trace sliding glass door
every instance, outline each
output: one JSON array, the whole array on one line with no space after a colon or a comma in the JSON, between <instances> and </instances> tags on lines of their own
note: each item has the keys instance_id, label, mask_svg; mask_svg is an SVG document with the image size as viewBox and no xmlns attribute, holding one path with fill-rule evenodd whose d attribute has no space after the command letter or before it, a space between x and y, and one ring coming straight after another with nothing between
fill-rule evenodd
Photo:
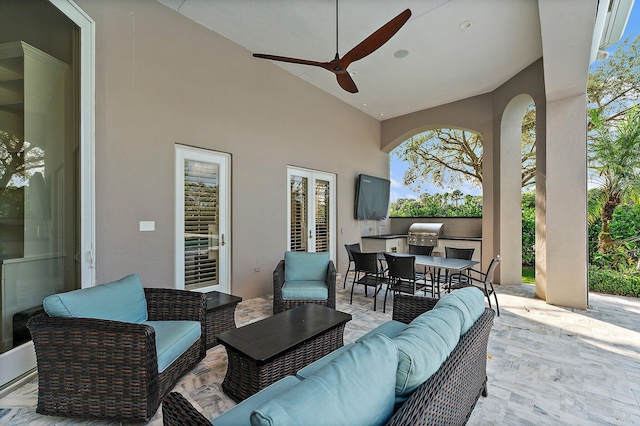
<instances>
[{"instance_id":1,"label":"sliding glass door","mask_svg":"<svg viewBox=\"0 0 640 426\"><path fill-rule=\"evenodd\" d=\"M4 25L0 25L0 191L0 390L35 369L35 354L26 324L30 317L42 311L42 301L48 295L94 285L93 235L93 144L92 63L93 33L92 22L67 0L33 0L29 2L6 2L1 6Z\"/></svg>"}]
</instances>

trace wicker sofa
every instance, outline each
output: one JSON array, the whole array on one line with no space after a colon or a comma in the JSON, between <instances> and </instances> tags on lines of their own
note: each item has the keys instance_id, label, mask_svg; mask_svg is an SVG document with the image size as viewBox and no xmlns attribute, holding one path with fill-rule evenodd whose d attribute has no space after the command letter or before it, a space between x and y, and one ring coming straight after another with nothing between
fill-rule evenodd
<instances>
[{"instance_id":1,"label":"wicker sofa","mask_svg":"<svg viewBox=\"0 0 640 426\"><path fill-rule=\"evenodd\" d=\"M185 372L189 370L205 356L205 314L206 296L202 293L169 289L143 288L137 275L129 275L121 280L88 288L50 296L42 302L47 313L32 317L28 324L36 351L38 375L38 396L37 413L58 416L89 418L105 418L126 422L147 422L156 412L161 401Z\"/></svg>"},{"instance_id":2,"label":"wicker sofa","mask_svg":"<svg viewBox=\"0 0 640 426\"><path fill-rule=\"evenodd\" d=\"M475 307L460 314L467 326L462 326L452 351L442 347L438 354L428 346L439 347L447 344L431 337L425 339L427 343L423 359L416 359L412 368L426 374L428 378L419 375L409 380L401 369L408 367L399 354L403 336L415 332L417 324L451 319L450 312L429 315L424 312L453 311L445 302L436 307L438 300L414 296L398 295L394 300L393 320L387 322L361 338L355 343L343 347L299 371L295 376L288 376L244 401L211 422L215 425L270 424L375 424L398 425L418 424L439 425L462 425L466 423L480 395L487 396L486 353L488 339L494 316L492 309L485 309L482 293L476 289L466 289L444 296L441 300L452 299L456 293L472 294ZM165 426L212 424L179 393L170 393L163 403L163 420ZM398 392L398 385L409 385L412 379L414 383ZM445 357L429 365L431 358ZM402 351L412 351L405 347Z\"/></svg>"}]
</instances>

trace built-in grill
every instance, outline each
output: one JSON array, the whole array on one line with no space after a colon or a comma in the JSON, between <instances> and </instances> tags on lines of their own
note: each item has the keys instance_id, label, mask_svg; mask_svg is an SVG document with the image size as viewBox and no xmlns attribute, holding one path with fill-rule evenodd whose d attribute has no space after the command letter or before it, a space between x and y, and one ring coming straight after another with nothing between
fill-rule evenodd
<instances>
[{"instance_id":1,"label":"built-in grill","mask_svg":"<svg viewBox=\"0 0 640 426\"><path fill-rule=\"evenodd\" d=\"M409 246L438 246L438 237L442 235L444 223L415 223L410 226L408 231L407 242Z\"/></svg>"}]
</instances>

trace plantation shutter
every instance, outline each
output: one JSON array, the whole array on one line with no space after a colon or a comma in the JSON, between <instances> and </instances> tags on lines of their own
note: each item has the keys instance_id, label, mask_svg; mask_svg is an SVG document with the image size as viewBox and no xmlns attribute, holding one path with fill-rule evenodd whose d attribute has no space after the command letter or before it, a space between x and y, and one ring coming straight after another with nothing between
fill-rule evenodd
<instances>
[{"instance_id":1,"label":"plantation shutter","mask_svg":"<svg viewBox=\"0 0 640 426\"><path fill-rule=\"evenodd\" d=\"M185 160L184 167L185 176L184 189L184 223L185 235L184 239L185 257L185 289L191 289L213 285L217 285L219 281L218 272L218 265L219 205L218 201L219 185L219 165L214 163L208 163L189 160Z\"/></svg>"},{"instance_id":2,"label":"plantation shutter","mask_svg":"<svg viewBox=\"0 0 640 426\"><path fill-rule=\"evenodd\" d=\"M291 231L290 243L291 247L291 251L307 251L307 246L308 240L306 232L307 228L307 216L308 208L307 204L308 182L308 178L297 176L291 176L290 184L291 198L291 202L290 206L291 212L291 221L290 225Z\"/></svg>"},{"instance_id":3,"label":"plantation shutter","mask_svg":"<svg viewBox=\"0 0 640 426\"><path fill-rule=\"evenodd\" d=\"M329 213L330 209L330 182L322 180L316 180L315 197L315 205L316 213L315 222L316 244L316 252L328 252L330 245Z\"/></svg>"}]
</instances>

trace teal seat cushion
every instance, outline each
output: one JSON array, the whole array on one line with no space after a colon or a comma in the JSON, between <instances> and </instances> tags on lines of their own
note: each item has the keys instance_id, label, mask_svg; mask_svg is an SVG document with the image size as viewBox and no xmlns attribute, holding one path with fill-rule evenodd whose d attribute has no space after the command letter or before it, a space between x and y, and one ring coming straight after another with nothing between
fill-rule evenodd
<instances>
[{"instance_id":1,"label":"teal seat cushion","mask_svg":"<svg viewBox=\"0 0 640 426\"><path fill-rule=\"evenodd\" d=\"M147 320L147 305L143 287L138 276L134 274L113 282L83 289L52 295L44 299L43 306L48 315L54 317L65 317L69 318L76 317L102 319L134 323L141 323Z\"/></svg>"},{"instance_id":2,"label":"teal seat cushion","mask_svg":"<svg viewBox=\"0 0 640 426\"><path fill-rule=\"evenodd\" d=\"M302 381L294 376L287 376L282 379L274 383L243 401L228 411L213 420L212 423L216 426L246 426L250 424L250 417L252 412L257 408L261 406L283 392L292 388Z\"/></svg>"},{"instance_id":3,"label":"teal seat cushion","mask_svg":"<svg viewBox=\"0 0 640 426\"><path fill-rule=\"evenodd\" d=\"M398 348L398 361L395 390L396 394L396 402L403 402L419 386L435 373L457 344L460 338L461 321L458 314L450 309L433 309L415 318L406 329L392 339Z\"/></svg>"},{"instance_id":4,"label":"teal seat cushion","mask_svg":"<svg viewBox=\"0 0 640 426\"><path fill-rule=\"evenodd\" d=\"M326 300L328 297L328 288L326 283L324 280L320 281L286 281L282 289L282 298L285 300Z\"/></svg>"},{"instance_id":5,"label":"teal seat cushion","mask_svg":"<svg viewBox=\"0 0 640 426\"><path fill-rule=\"evenodd\" d=\"M143 323L154 327L156 338L156 348L158 363L158 372L162 372L174 361L178 358L201 337L201 324L197 321L147 321Z\"/></svg>"},{"instance_id":6,"label":"teal seat cushion","mask_svg":"<svg viewBox=\"0 0 640 426\"><path fill-rule=\"evenodd\" d=\"M455 310L460 317L462 326L460 334L462 335L466 333L483 313L485 309L484 295L482 291L474 287L468 287L455 291L442 297L436 304L434 309L447 308Z\"/></svg>"},{"instance_id":7,"label":"teal seat cushion","mask_svg":"<svg viewBox=\"0 0 640 426\"><path fill-rule=\"evenodd\" d=\"M296 373L296 376L301 379L305 379L314 374L344 352L350 349L355 343L351 343L331 352L323 357L308 365L304 367Z\"/></svg>"},{"instance_id":8,"label":"teal seat cushion","mask_svg":"<svg viewBox=\"0 0 640 426\"><path fill-rule=\"evenodd\" d=\"M329 258L329 252L323 252L313 253L309 252L285 252L285 282L290 281L326 281L328 272Z\"/></svg>"},{"instance_id":9,"label":"teal seat cushion","mask_svg":"<svg viewBox=\"0 0 640 426\"><path fill-rule=\"evenodd\" d=\"M269 425L269 426L302 425L310 426L317 425L383 425L392 416L394 404L394 386L398 351L392 341L383 335L377 335L352 346L315 373L311 375L294 387L282 393L255 410L250 417L252 426Z\"/></svg>"},{"instance_id":10,"label":"teal seat cushion","mask_svg":"<svg viewBox=\"0 0 640 426\"><path fill-rule=\"evenodd\" d=\"M390 338L394 338L401 332L405 330L408 326L407 324L397 321L393 320L389 320L364 335L355 341L359 342L372 336L376 334L382 334Z\"/></svg>"}]
</instances>

